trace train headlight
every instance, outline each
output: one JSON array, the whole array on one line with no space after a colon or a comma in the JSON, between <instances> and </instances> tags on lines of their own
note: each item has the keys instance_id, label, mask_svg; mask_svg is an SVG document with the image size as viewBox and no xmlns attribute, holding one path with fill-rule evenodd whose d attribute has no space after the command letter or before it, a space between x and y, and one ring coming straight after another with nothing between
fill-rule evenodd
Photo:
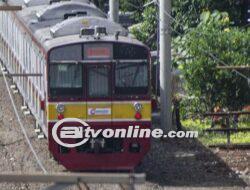
<instances>
[{"instance_id":1,"label":"train headlight","mask_svg":"<svg viewBox=\"0 0 250 190\"><path fill-rule=\"evenodd\" d=\"M62 113L65 111L65 105L60 103L56 105L56 108L57 112L61 114Z\"/></svg>"},{"instance_id":2,"label":"train headlight","mask_svg":"<svg viewBox=\"0 0 250 190\"><path fill-rule=\"evenodd\" d=\"M143 107L141 103L136 102L135 104L134 102L134 108L136 112L141 112Z\"/></svg>"}]
</instances>

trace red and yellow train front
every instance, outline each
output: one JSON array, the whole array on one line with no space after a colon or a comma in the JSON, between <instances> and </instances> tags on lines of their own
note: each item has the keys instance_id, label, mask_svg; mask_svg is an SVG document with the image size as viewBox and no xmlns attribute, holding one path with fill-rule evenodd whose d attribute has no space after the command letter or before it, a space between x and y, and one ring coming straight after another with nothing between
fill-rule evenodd
<instances>
[{"instance_id":1,"label":"red and yellow train front","mask_svg":"<svg viewBox=\"0 0 250 190\"><path fill-rule=\"evenodd\" d=\"M48 98L47 113L49 133L49 150L57 161L68 169L74 171L131 170L140 163L150 147L150 138L104 138L101 134L96 138L89 139L87 143L77 147L69 148L59 145L52 136L52 130L56 122L65 118L77 118L87 122L92 129L127 129L131 126L138 126L141 128L151 128L151 110L149 54L148 50L145 46L126 43L96 42L80 44L70 45L56 48L50 51L49 58L48 81ZM64 123L59 127L68 126L78 126L80 123ZM76 143L82 139L65 140L71 143Z\"/></svg>"}]
</instances>

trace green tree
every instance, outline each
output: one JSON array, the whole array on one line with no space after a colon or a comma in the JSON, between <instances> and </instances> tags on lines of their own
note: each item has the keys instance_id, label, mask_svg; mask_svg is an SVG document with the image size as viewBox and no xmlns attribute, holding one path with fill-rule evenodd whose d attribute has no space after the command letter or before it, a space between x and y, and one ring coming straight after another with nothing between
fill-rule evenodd
<instances>
[{"instance_id":1,"label":"green tree","mask_svg":"<svg viewBox=\"0 0 250 190\"><path fill-rule=\"evenodd\" d=\"M227 13L221 13L217 11L212 14L209 12L204 12L201 16L201 23L195 28L189 31L183 38L179 38L179 50L188 57L180 67L184 74L187 84L187 88L189 93L200 99L200 102L204 102L210 109L218 104L222 106L227 107L232 110L236 110L247 104L250 104L250 89L247 80L241 77L234 72L221 70L216 69L216 66L221 65L220 60L229 65L249 65L250 61L250 48L249 50L250 33L249 29L242 29L229 26L230 21ZM240 71L245 75L249 75L249 71Z\"/></svg>"},{"instance_id":2,"label":"green tree","mask_svg":"<svg viewBox=\"0 0 250 190\"><path fill-rule=\"evenodd\" d=\"M152 48L150 49L156 49L157 45L157 29L158 25L157 16L156 16L158 13L156 7L152 6L147 8L146 8L141 15L142 17L143 22L141 22L131 27L130 30L136 37L138 40L142 41L150 47Z\"/></svg>"},{"instance_id":3,"label":"green tree","mask_svg":"<svg viewBox=\"0 0 250 190\"><path fill-rule=\"evenodd\" d=\"M190 28L195 27L200 23L200 14L203 12L208 10L212 11L216 10L228 12L230 18L233 18L231 24L235 23L240 24L243 16L241 11L242 9L242 5L239 0L223 0L219 1L209 0L173 0L172 3L172 13L171 13L175 20L172 22L173 36L175 37L181 34L185 34ZM121 9L124 11L132 11L136 13L134 15L139 24L138 24L131 28L131 32L139 39L151 47L152 50L156 48L158 14L158 10L156 5L152 4L148 7L144 8L142 6L151 0L134 0L136 1L128 0L121 0Z\"/></svg>"}]
</instances>

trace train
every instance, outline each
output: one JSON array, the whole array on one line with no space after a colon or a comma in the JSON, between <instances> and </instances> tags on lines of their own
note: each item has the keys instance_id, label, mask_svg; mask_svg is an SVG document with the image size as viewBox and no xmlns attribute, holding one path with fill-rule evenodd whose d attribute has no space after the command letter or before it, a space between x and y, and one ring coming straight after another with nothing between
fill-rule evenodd
<instances>
[{"instance_id":1,"label":"train","mask_svg":"<svg viewBox=\"0 0 250 190\"><path fill-rule=\"evenodd\" d=\"M0 58L9 73L16 73L20 74L12 79L23 98L24 103L30 110L36 121L36 126L40 128L47 138L49 151L54 158L69 171L114 171L127 170L132 171L142 160L150 149L150 138L123 138L103 139L101 136L79 147L69 148L59 145L52 136L52 129L57 122L65 118L75 118L83 120L96 130L101 128L126 129L132 125L137 125L143 128L151 128L151 93L150 70L151 58L149 48L144 44L133 37L125 28L109 19L107 15L99 9L91 2L87 0L70 0L66 1L50 0L7 0L8 5L21 5L23 10L15 12L0 11ZM79 123L64 123L65 126L79 125Z\"/></svg>"}]
</instances>

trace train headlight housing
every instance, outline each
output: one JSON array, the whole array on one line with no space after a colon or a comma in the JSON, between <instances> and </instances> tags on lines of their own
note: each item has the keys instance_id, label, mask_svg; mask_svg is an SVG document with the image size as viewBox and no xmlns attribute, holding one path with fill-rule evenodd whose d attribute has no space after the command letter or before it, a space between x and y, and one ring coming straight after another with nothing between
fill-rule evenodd
<instances>
[{"instance_id":1,"label":"train headlight housing","mask_svg":"<svg viewBox=\"0 0 250 190\"><path fill-rule=\"evenodd\" d=\"M141 112L143 108L142 104L137 102L135 103L134 104L134 108L136 112L135 117L135 119L139 120L142 119L142 115Z\"/></svg>"},{"instance_id":2,"label":"train headlight housing","mask_svg":"<svg viewBox=\"0 0 250 190\"><path fill-rule=\"evenodd\" d=\"M135 104L134 102L134 107L135 111L140 113L141 112L143 107L141 103L136 102Z\"/></svg>"},{"instance_id":3,"label":"train headlight housing","mask_svg":"<svg viewBox=\"0 0 250 190\"><path fill-rule=\"evenodd\" d=\"M56 105L56 109L59 114L60 114L64 113L65 109L65 105L60 103Z\"/></svg>"},{"instance_id":4,"label":"train headlight housing","mask_svg":"<svg viewBox=\"0 0 250 190\"><path fill-rule=\"evenodd\" d=\"M139 153L141 149L140 144L136 142L132 143L130 143L129 148L129 152L134 153Z\"/></svg>"}]
</instances>

